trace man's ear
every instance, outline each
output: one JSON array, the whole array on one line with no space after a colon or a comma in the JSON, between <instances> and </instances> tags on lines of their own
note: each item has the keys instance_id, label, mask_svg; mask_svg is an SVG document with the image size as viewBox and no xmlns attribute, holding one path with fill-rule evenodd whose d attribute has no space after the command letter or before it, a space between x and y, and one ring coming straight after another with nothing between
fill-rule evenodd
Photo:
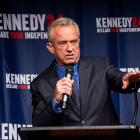
<instances>
[{"instance_id":1,"label":"man's ear","mask_svg":"<svg viewBox=\"0 0 140 140\"><path fill-rule=\"evenodd\" d=\"M47 43L46 46L47 50L48 49L50 53L54 54L54 48L52 44L53 43Z\"/></svg>"}]
</instances>

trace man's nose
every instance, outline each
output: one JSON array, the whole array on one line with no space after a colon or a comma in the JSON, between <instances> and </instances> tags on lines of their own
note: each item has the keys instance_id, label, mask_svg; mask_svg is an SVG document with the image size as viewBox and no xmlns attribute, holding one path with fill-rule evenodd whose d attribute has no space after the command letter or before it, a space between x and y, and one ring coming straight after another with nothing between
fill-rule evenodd
<instances>
[{"instance_id":1,"label":"man's nose","mask_svg":"<svg viewBox=\"0 0 140 140\"><path fill-rule=\"evenodd\" d=\"M67 42L67 48L70 52L73 48L72 45L70 42Z\"/></svg>"}]
</instances>

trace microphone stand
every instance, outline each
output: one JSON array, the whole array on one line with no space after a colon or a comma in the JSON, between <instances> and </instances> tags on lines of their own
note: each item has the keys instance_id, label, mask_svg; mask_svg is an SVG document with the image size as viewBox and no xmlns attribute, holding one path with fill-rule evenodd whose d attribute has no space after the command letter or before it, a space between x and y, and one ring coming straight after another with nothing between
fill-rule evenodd
<instances>
[{"instance_id":1,"label":"microphone stand","mask_svg":"<svg viewBox=\"0 0 140 140\"><path fill-rule=\"evenodd\" d=\"M136 122L138 110L138 98L137 94L139 91L139 87L138 89L137 84L135 84L135 87L136 91L134 93L134 112L132 120L132 125L136 126Z\"/></svg>"}]
</instances>

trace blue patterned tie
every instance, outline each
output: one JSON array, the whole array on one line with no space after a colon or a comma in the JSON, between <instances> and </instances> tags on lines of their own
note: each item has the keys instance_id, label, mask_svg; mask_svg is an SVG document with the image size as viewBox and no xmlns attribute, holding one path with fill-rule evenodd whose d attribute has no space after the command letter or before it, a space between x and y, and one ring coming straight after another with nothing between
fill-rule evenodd
<instances>
[{"instance_id":1,"label":"blue patterned tie","mask_svg":"<svg viewBox=\"0 0 140 140\"><path fill-rule=\"evenodd\" d=\"M76 81L74 81L73 88L72 100L77 107L80 108L80 104L79 91L78 92Z\"/></svg>"}]
</instances>

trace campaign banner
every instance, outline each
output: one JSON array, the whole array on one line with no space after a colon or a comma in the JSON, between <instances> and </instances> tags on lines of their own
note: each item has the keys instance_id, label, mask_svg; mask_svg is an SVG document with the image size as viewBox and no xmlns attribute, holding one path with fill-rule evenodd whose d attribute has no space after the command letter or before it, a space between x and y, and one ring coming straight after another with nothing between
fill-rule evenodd
<instances>
[{"instance_id":1,"label":"campaign banner","mask_svg":"<svg viewBox=\"0 0 140 140\"><path fill-rule=\"evenodd\" d=\"M0 139L5 140L21 140L16 130L20 127L32 127L32 103L30 89L30 84L32 80L36 78L38 74L42 72L45 68L49 66L53 59L53 56L48 51L46 47L47 39L47 31L50 25L55 19L63 17L69 17L73 19L78 23L81 32L80 37L80 47L82 56L97 56L109 58L114 65L124 72L139 71L140 69L139 61L140 57L139 53L140 49L139 45L140 43L140 13L139 6L140 2L137 0L129 1L131 0L113 0L109 1L103 0L96 0L92 1L88 0L58 0L28 1L24 0L17 4L16 0L9 2L9 5L1 3L0 8ZM128 93L130 94L112 93L112 99L121 123L126 125L132 124L133 117L135 106L134 94ZM140 128L140 110L138 105L138 110L136 120L136 125ZM138 93L137 96L138 102L140 102L140 96Z\"/></svg>"}]
</instances>

